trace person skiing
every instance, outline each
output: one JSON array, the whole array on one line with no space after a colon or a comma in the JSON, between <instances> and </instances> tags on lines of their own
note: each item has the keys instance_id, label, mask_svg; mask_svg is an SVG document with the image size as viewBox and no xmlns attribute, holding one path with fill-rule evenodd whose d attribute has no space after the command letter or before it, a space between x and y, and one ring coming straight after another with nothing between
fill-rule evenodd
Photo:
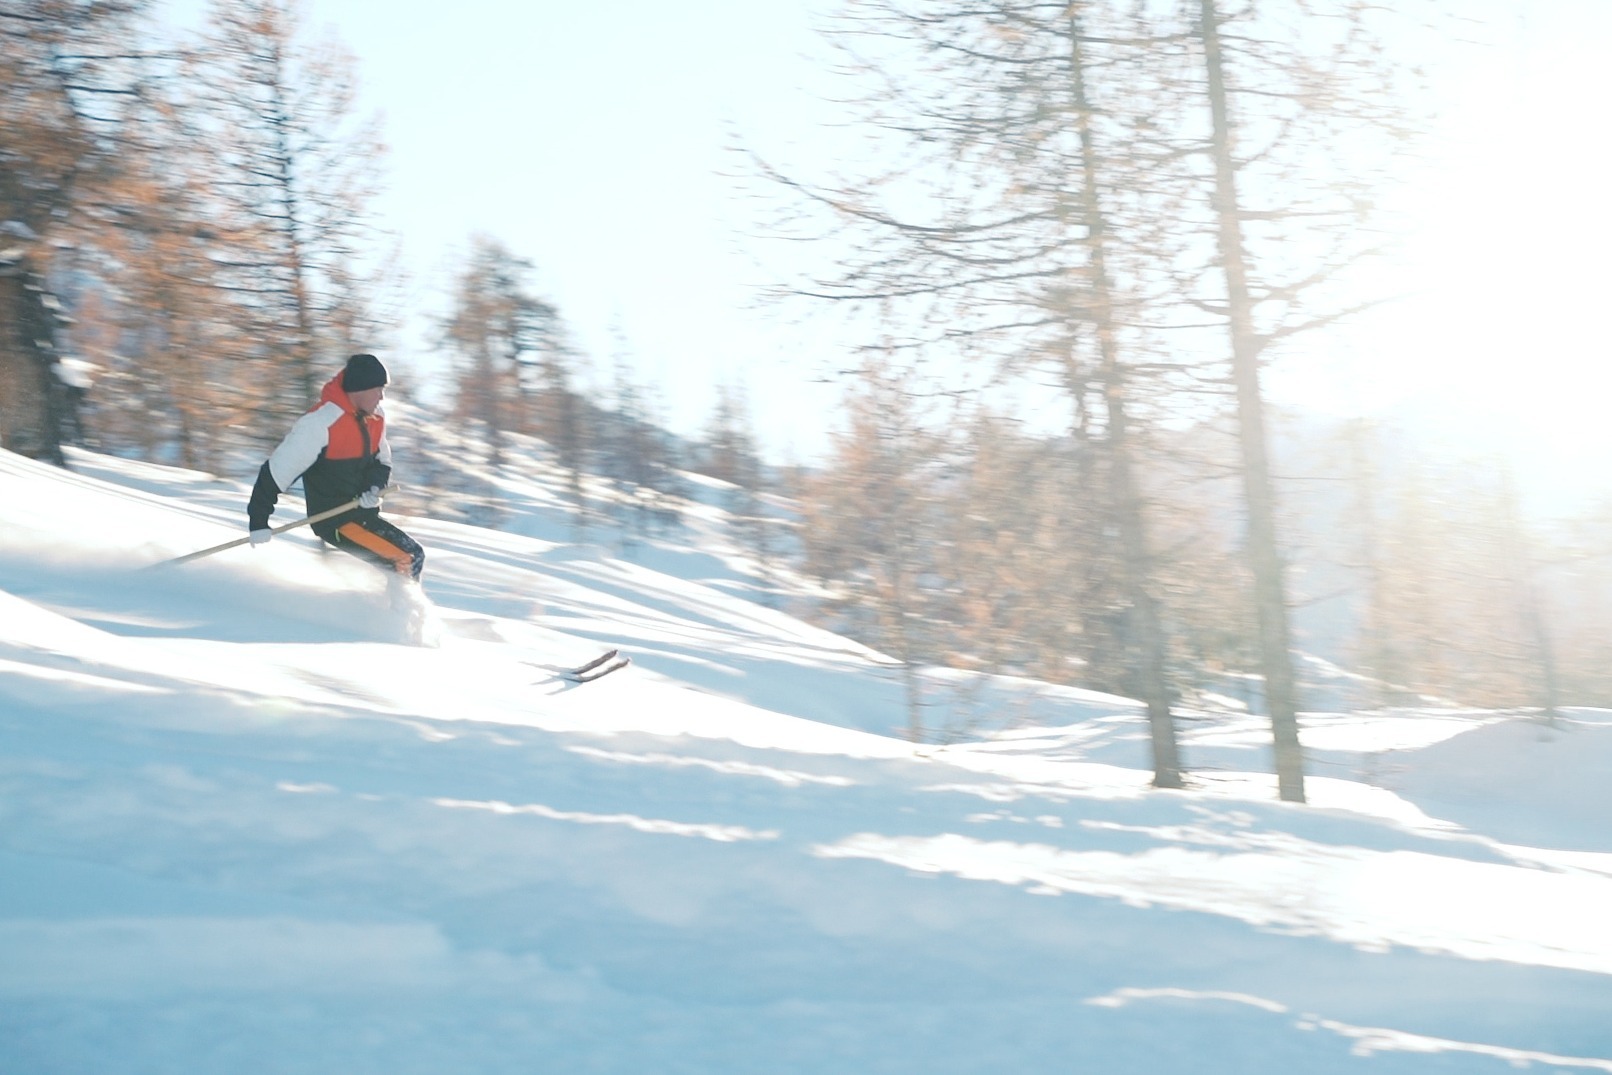
<instances>
[{"instance_id":1,"label":"person skiing","mask_svg":"<svg viewBox=\"0 0 1612 1075\"><path fill-rule=\"evenodd\" d=\"M353 354L341 370L324 385L319 402L297 421L260 469L248 505L248 526L251 545L261 545L273 537L268 521L280 497L300 476L310 516L358 499L358 507L312 525L314 531L325 543L389 571L395 580L419 582L425 559L423 548L405 532L380 516L382 497L391 475L391 454L381 404L389 378L386 368L374 354Z\"/></svg>"}]
</instances>

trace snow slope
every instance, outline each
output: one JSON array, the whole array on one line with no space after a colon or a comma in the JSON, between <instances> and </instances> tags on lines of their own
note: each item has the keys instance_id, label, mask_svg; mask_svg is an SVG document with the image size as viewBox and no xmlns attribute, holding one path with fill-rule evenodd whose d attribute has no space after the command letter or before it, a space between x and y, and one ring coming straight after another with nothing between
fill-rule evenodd
<instances>
[{"instance_id":1,"label":"snow slope","mask_svg":"<svg viewBox=\"0 0 1612 1075\"><path fill-rule=\"evenodd\" d=\"M554 486L537 468L501 476L507 512L498 531L411 517L407 500L388 507L428 547L427 586L441 622L439 647L407 646L375 573L293 534L168 570L144 565L238 535L246 490L238 482L80 453L67 473L0 453L0 1072L15 1073L993 1072L1234 1073L1612 1071L1612 714L1576 710L1552 733L1503 714L1443 711L1308 716L1311 805L1275 803L1261 722L1235 712L1191 714L1184 734L1192 791L1150 790L1144 724L1131 701L1028 681L931 673L929 720L976 730L943 746L908 744L897 670L877 653L752 602L716 510L697 512L673 540L638 543L632 561L566 539ZM619 643L634 666L598 683L575 687L554 673Z\"/></svg>"}]
</instances>

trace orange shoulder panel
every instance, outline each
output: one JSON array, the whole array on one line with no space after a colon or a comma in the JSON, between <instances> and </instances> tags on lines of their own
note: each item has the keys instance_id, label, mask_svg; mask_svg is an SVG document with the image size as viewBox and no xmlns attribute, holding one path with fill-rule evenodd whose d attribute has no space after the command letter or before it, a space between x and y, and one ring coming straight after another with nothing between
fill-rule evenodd
<instances>
[{"instance_id":1,"label":"orange shoulder panel","mask_svg":"<svg viewBox=\"0 0 1612 1075\"><path fill-rule=\"evenodd\" d=\"M375 455L378 450L384 430L384 419L377 415L369 415L361 419L351 411L347 411L329 427L326 457L330 459L356 459ZM360 429L360 420L367 426L368 441L366 446L365 430Z\"/></svg>"}]
</instances>

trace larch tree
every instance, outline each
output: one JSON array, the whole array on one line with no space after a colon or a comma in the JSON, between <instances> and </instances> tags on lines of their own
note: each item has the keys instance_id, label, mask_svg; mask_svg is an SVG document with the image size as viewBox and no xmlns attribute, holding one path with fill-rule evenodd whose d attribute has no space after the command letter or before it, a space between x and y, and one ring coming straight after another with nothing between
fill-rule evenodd
<instances>
[{"instance_id":1,"label":"larch tree","mask_svg":"<svg viewBox=\"0 0 1612 1075\"><path fill-rule=\"evenodd\" d=\"M948 665L1031 675L1050 682L1083 684L1114 691L1129 689L1124 660L1095 659L1090 639L1081 637L1081 607L1089 595L1070 580L1080 578L1087 564L1087 552L1069 540L1069 520L1081 514L1075 453L1068 438L1027 437L1012 416L980 408L958 421L957 463L938 488L940 529L934 554L939 590L935 617L945 625L947 641L943 658Z\"/></svg>"},{"instance_id":2,"label":"larch tree","mask_svg":"<svg viewBox=\"0 0 1612 1075\"><path fill-rule=\"evenodd\" d=\"M533 263L512 253L499 241L485 235L474 236L468 262L455 281L451 310L442 325L442 340L455 359L454 408L457 416L477 422L485 429L491 463L496 466L504 461L506 435L513 432L533 432L538 423L535 411L541 375L538 364L551 358L564 332L556 306L534 294L529 281Z\"/></svg>"},{"instance_id":3,"label":"larch tree","mask_svg":"<svg viewBox=\"0 0 1612 1075\"><path fill-rule=\"evenodd\" d=\"M657 403L659 396L652 387L637 381L629 354L624 348L617 351L611 395L613 404L608 410L592 409L596 428L593 438L598 469L618 483L626 495L616 505L625 514L623 536L626 540L629 530L642 537L677 516L667 497L679 490L678 461Z\"/></svg>"},{"instance_id":4,"label":"larch tree","mask_svg":"<svg viewBox=\"0 0 1612 1075\"><path fill-rule=\"evenodd\" d=\"M107 176L117 155L116 110L106 102L136 92L126 67L137 53L128 44L145 5L139 0L12 0L0 7L0 447L61 464L61 446L73 429L73 400L62 377L61 332L66 322L49 285L56 251L70 248L89 192Z\"/></svg>"},{"instance_id":5,"label":"larch tree","mask_svg":"<svg viewBox=\"0 0 1612 1075\"><path fill-rule=\"evenodd\" d=\"M468 258L455 280L450 309L441 324L442 343L455 361L453 406L456 414L485 428L492 463L503 462L507 433L533 434L547 442L565 473L577 508L576 522L585 525L586 506L582 479L588 445L584 401L573 386L583 356L573 345L563 316L556 304L537 294L532 283L533 264L490 235L473 236Z\"/></svg>"},{"instance_id":6,"label":"larch tree","mask_svg":"<svg viewBox=\"0 0 1612 1075\"><path fill-rule=\"evenodd\" d=\"M839 616L838 629L885 652L900 663L910 740L923 741L926 731L919 667L935 656L930 605L922 588L935 554L938 523L934 486L946 460L940 439L923 424L902 372L874 359L868 362L847 394L847 428L833 438L830 461L803 487L801 536L805 569L827 585L829 607Z\"/></svg>"},{"instance_id":7,"label":"larch tree","mask_svg":"<svg viewBox=\"0 0 1612 1075\"><path fill-rule=\"evenodd\" d=\"M299 413L317 393L329 362L352 351L372 349L383 328L368 311L374 295L363 281L381 268L368 262L379 239L370 211L383 150L375 121L357 115L355 61L335 42L309 43L302 37L295 0L213 0L207 29L190 57L185 79L194 96L182 108L194 145L210 164L218 267L229 274L227 285L241 329L236 379L244 391L259 390L267 396L259 404L284 415Z\"/></svg>"},{"instance_id":8,"label":"larch tree","mask_svg":"<svg viewBox=\"0 0 1612 1075\"><path fill-rule=\"evenodd\" d=\"M1385 584L1376 604L1374 624L1395 661L1393 668L1419 692L1465 703L1502 707L1532 704L1550 721L1560 701L1561 681L1540 561L1539 542L1524 525L1509 474L1491 460L1477 459L1435 468L1428 464L1410 468L1394 486L1384 513L1380 568Z\"/></svg>"},{"instance_id":9,"label":"larch tree","mask_svg":"<svg viewBox=\"0 0 1612 1075\"><path fill-rule=\"evenodd\" d=\"M1288 590L1279 538L1262 369L1272 350L1300 334L1339 322L1372 302L1348 291L1350 269L1387 247L1382 235L1369 227L1373 207L1390 181L1398 134L1407 127L1406 65L1398 62L1377 25L1388 13L1380 6L1348 0L1306 0L1283 10L1249 0L1198 0L1182 9L1179 39L1190 43L1182 83L1193 91L1178 102L1177 125L1169 135L1185 161L1204 161L1197 174L1208 211L1213 271L1200 270L1184 283L1201 307L1223 322L1230 344L1230 379L1238 418L1248 554L1260 630L1261 667L1272 729L1279 796L1287 801L1305 801L1304 762L1299 736Z\"/></svg>"},{"instance_id":10,"label":"larch tree","mask_svg":"<svg viewBox=\"0 0 1612 1075\"><path fill-rule=\"evenodd\" d=\"M762 468L748 395L742 387L719 383L716 387L716 402L702 439L702 445L697 463L703 473L732 485L738 490L753 494L761 486Z\"/></svg>"},{"instance_id":11,"label":"larch tree","mask_svg":"<svg viewBox=\"0 0 1612 1075\"><path fill-rule=\"evenodd\" d=\"M572 517L574 533L580 537L588 528L589 508L583 475L592 441L589 411L583 393L577 386L583 354L574 348L564 334L549 340L538 357L536 372L538 389L534 417L536 434L548 443L567 479L567 486L575 509Z\"/></svg>"},{"instance_id":12,"label":"larch tree","mask_svg":"<svg viewBox=\"0 0 1612 1075\"><path fill-rule=\"evenodd\" d=\"M722 504L737 523L742 543L766 560L771 544L770 527L763 511L762 498L765 471L755 433L754 422L747 394L742 387L720 384L716 388L716 403L704 434L698 462L703 473L729 484Z\"/></svg>"},{"instance_id":13,"label":"larch tree","mask_svg":"<svg viewBox=\"0 0 1612 1075\"><path fill-rule=\"evenodd\" d=\"M1562 680L1556 652L1557 644L1534 542L1530 538L1523 520L1520 498L1510 468L1501 470L1501 484L1496 524L1500 527L1506 579L1510 584L1521 625L1526 667L1533 673L1531 687L1544 724L1553 728L1560 719L1559 707L1562 697Z\"/></svg>"},{"instance_id":14,"label":"larch tree","mask_svg":"<svg viewBox=\"0 0 1612 1075\"><path fill-rule=\"evenodd\" d=\"M992 0L909 6L897 0L880 0L849 9L839 34L855 67L876 83L862 105L880 142L873 166L884 174L809 185L772 169L768 174L828 213L846 250L835 272L797 292L879 310L911 361L951 367L976 388L1034 392L1025 385L1050 377L1070 400L1070 425L1092 448L1085 512L1069 526L1089 529L1088 548L1105 556L1125 610L1117 619L1108 607L1086 606L1083 638L1112 632L1148 710L1157 786L1179 787L1183 779L1171 711L1166 642L1135 441L1142 402L1137 371L1146 350L1139 321L1156 223L1129 192L1147 187L1153 161L1133 156L1131 125L1150 108L1130 93L1131 67L1147 54L1136 19L1118 3Z\"/></svg>"},{"instance_id":15,"label":"larch tree","mask_svg":"<svg viewBox=\"0 0 1612 1075\"><path fill-rule=\"evenodd\" d=\"M227 278L218 270L216 228L209 213L208 173L187 138L174 96L172 62L155 57L139 93L122 112L121 152L112 181L100 189L94 208L95 226L83 245L72 340L94 364L101 388L90 400L96 431L105 447L139 450L146 458L168 458L194 470L213 468L227 442L218 417L232 412L237 386L231 384L230 358L241 350Z\"/></svg>"}]
</instances>

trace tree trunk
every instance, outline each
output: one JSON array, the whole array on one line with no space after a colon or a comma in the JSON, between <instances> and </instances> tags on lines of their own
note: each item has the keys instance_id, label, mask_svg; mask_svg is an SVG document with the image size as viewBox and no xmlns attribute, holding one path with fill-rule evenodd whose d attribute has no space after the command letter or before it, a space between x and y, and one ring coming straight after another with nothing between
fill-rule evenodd
<instances>
[{"instance_id":1,"label":"tree trunk","mask_svg":"<svg viewBox=\"0 0 1612 1075\"><path fill-rule=\"evenodd\" d=\"M1212 123L1212 155L1215 179L1213 211L1217 222L1218 247L1225 275L1247 515L1247 547L1255 588L1266 699L1273 732L1275 763L1281 800L1297 802L1305 801L1303 757L1298 735L1295 684L1285 583L1276 534L1274 489L1268 457L1268 440L1259 373L1261 341L1256 337L1232 146L1233 139L1216 0L1201 0L1201 30Z\"/></svg>"},{"instance_id":2,"label":"tree trunk","mask_svg":"<svg viewBox=\"0 0 1612 1075\"><path fill-rule=\"evenodd\" d=\"M66 465L62 450L68 407L65 387L55 373L56 317L47 306L42 281L30 268L29 255L23 254L0 262L0 448L62 466Z\"/></svg>"},{"instance_id":3,"label":"tree trunk","mask_svg":"<svg viewBox=\"0 0 1612 1075\"><path fill-rule=\"evenodd\" d=\"M1537 582L1538 573L1523 533L1518 499L1509 471L1502 474L1502 495L1505 514L1505 550L1521 610L1523 625L1533 656L1533 663L1537 671L1541 721L1547 727L1555 727L1559 721L1560 688L1554 648L1548 620L1542 608L1541 589Z\"/></svg>"},{"instance_id":4,"label":"tree trunk","mask_svg":"<svg viewBox=\"0 0 1612 1075\"><path fill-rule=\"evenodd\" d=\"M1183 788L1179 752L1166 672L1166 647L1159 610L1148 585L1152 567L1140 492L1135 478L1126 399L1126 372L1120 360L1116 334L1113 286L1107 262L1108 234L1099 189L1099 159L1091 127L1078 15L1072 6L1069 17L1070 52L1074 105L1081 145L1083 217L1088 231L1094 312L1110 454L1110 490L1121 541L1128 623L1127 640L1139 690L1148 712L1155 787ZM1078 398L1079 385L1070 386Z\"/></svg>"}]
</instances>

